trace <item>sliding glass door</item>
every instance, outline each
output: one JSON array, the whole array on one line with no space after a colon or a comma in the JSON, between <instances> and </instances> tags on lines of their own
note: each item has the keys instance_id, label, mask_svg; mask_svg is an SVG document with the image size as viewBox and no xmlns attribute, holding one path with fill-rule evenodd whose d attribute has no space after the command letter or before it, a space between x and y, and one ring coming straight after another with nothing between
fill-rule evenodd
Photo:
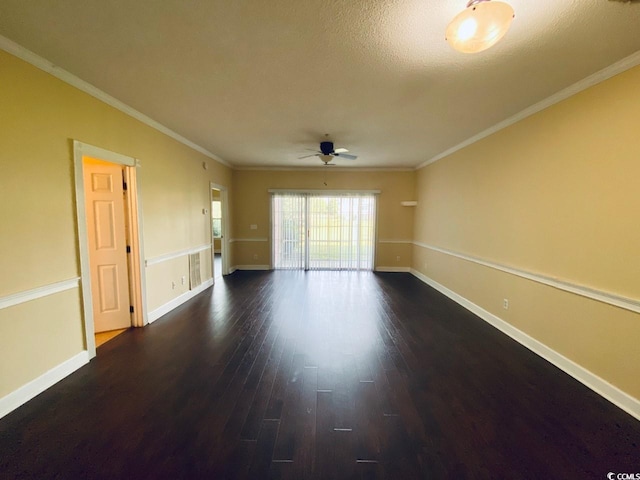
<instances>
[{"instance_id":1,"label":"sliding glass door","mask_svg":"<svg viewBox=\"0 0 640 480\"><path fill-rule=\"evenodd\" d=\"M376 197L372 194L336 194L326 195L303 193L275 193L272 198L273 242L274 265L276 269L373 270L375 237Z\"/></svg>"},{"instance_id":2,"label":"sliding glass door","mask_svg":"<svg viewBox=\"0 0 640 480\"><path fill-rule=\"evenodd\" d=\"M272 196L272 236L274 267L278 269L306 269L306 197L296 194L278 194Z\"/></svg>"}]
</instances>

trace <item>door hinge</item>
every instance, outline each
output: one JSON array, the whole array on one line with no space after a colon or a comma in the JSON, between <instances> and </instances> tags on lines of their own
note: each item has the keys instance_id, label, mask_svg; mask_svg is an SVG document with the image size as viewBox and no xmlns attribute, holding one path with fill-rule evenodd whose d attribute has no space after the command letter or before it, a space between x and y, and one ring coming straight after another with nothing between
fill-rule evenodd
<instances>
[{"instance_id":1,"label":"door hinge","mask_svg":"<svg viewBox=\"0 0 640 480\"><path fill-rule=\"evenodd\" d=\"M130 313L134 313L134 307L132 306L130 306Z\"/></svg>"},{"instance_id":2,"label":"door hinge","mask_svg":"<svg viewBox=\"0 0 640 480\"><path fill-rule=\"evenodd\" d=\"M131 253L131 248L128 244L126 247L126 253Z\"/></svg>"},{"instance_id":3,"label":"door hinge","mask_svg":"<svg viewBox=\"0 0 640 480\"><path fill-rule=\"evenodd\" d=\"M123 190L126 191L127 191L127 185L126 181L123 181Z\"/></svg>"}]
</instances>

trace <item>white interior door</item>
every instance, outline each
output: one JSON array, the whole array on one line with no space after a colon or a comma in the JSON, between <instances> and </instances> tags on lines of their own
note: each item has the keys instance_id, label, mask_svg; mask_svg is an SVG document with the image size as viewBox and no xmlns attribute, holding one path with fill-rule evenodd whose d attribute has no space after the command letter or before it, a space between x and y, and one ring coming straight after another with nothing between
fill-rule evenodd
<instances>
[{"instance_id":1,"label":"white interior door","mask_svg":"<svg viewBox=\"0 0 640 480\"><path fill-rule=\"evenodd\" d=\"M84 159L84 176L86 211L91 277L91 288L95 331L99 332L124 328L131 326L125 218L123 179L123 166L91 159Z\"/></svg>"}]
</instances>

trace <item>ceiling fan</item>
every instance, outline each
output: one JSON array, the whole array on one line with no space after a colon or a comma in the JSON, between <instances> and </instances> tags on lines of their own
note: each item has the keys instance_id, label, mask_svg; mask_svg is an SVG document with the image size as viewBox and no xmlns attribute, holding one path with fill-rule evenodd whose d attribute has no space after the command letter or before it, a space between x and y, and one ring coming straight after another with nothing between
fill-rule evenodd
<instances>
[{"instance_id":1,"label":"ceiling fan","mask_svg":"<svg viewBox=\"0 0 640 480\"><path fill-rule=\"evenodd\" d=\"M323 162L325 166L333 166L336 164L330 163L335 157L350 160L354 160L358 157L356 155L348 154L348 150L344 148L340 148L334 149L334 145L332 141L325 140L320 143L320 149L313 154L304 156L298 158L301 159L317 156Z\"/></svg>"}]
</instances>

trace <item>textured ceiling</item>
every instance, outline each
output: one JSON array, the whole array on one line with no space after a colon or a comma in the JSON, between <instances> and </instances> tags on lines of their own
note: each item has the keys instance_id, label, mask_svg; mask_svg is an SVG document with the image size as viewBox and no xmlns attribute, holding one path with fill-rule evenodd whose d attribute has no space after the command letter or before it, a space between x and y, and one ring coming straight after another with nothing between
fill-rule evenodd
<instances>
[{"instance_id":1,"label":"textured ceiling","mask_svg":"<svg viewBox=\"0 0 640 480\"><path fill-rule=\"evenodd\" d=\"M352 162L343 160L336 163L357 167L414 167L562 89L640 49L640 4L603 0L509 0L517 15L507 36L495 48L472 56L453 51L444 40L445 25L465 6L467 0L273 0L132 1L128 0L1 0L0 5L0 34L14 41L131 106L235 166L320 166L318 158L299 160L307 148L316 148L324 133L330 133L337 147L345 147L360 157Z\"/></svg>"}]
</instances>

